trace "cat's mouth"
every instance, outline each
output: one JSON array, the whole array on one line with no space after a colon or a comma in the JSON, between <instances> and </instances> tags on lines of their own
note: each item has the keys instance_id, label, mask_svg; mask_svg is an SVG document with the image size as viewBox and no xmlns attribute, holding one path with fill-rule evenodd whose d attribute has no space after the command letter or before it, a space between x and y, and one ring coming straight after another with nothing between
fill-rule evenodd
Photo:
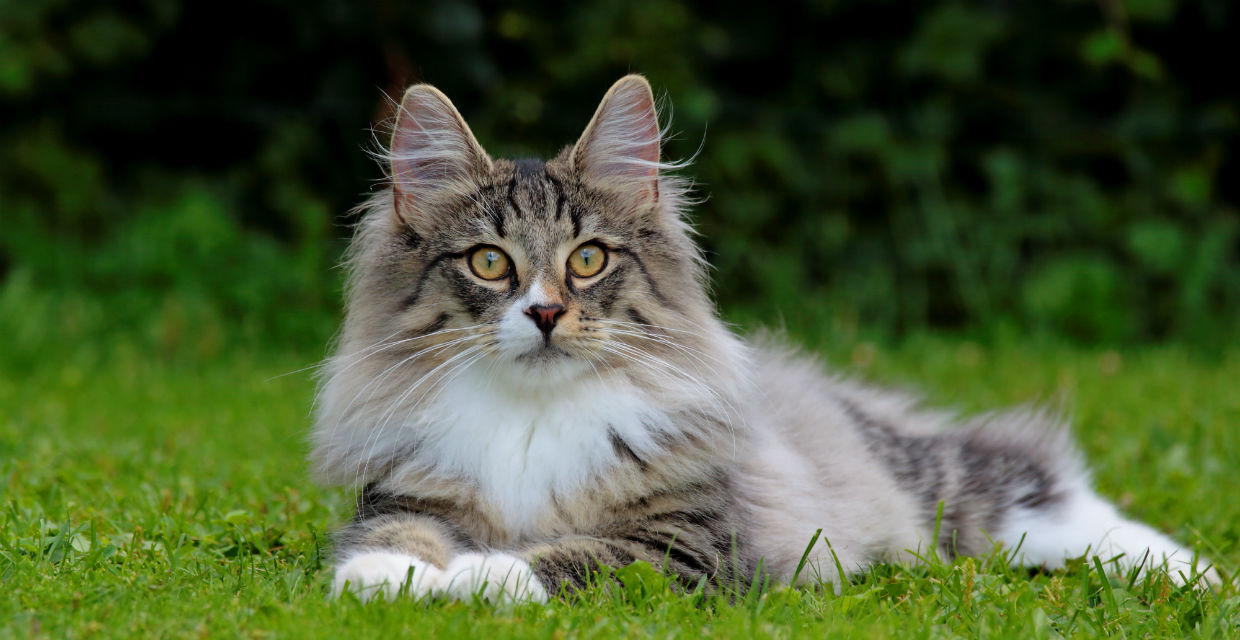
<instances>
[{"instance_id":1,"label":"cat's mouth","mask_svg":"<svg viewBox=\"0 0 1240 640\"><path fill-rule=\"evenodd\" d=\"M535 364L542 364L553 361L571 357L568 352L553 344L545 343L529 351L518 356L517 361Z\"/></svg>"}]
</instances>

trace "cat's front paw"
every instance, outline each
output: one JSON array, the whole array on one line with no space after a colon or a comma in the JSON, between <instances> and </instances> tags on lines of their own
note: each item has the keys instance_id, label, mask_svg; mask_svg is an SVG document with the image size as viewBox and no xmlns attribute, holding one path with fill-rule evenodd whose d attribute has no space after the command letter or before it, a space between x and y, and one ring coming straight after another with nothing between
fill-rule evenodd
<instances>
[{"instance_id":1,"label":"cat's front paw","mask_svg":"<svg viewBox=\"0 0 1240 640\"><path fill-rule=\"evenodd\" d=\"M449 563L440 582L441 593L448 597L464 600L477 595L492 602L506 604L520 601L547 602L547 593L534 574L529 564L520 558L505 553L478 554L470 553L458 556Z\"/></svg>"},{"instance_id":2,"label":"cat's front paw","mask_svg":"<svg viewBox=\"0 0 1240 640\"><path fill-rule=\"evenodd\" d=\"M349 556L337 565L332 586L332 597L338 597L346 590L352 591L364 602L380 595L390 601L402 593L416 598L432 593L443 578L444 572L428 562L406 554L384 551L362 551Z\"/></svg>"}]
</instances>

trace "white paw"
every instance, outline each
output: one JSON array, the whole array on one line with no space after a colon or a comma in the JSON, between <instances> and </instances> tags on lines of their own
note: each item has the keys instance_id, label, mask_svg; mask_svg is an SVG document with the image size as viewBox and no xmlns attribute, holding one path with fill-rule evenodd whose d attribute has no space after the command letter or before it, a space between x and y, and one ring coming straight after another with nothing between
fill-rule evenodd
<instances>
[{"instance_id":1,"label":"white paw","mask_svg":"<svg viewBox=\"0 0 1240 640\"><path fill-rule=\"evenodd\" d=\"M427 562L406 554L383 551L365 551L349 556L337 565L332 586L332 597L339 597L346 589L352 591L364 602L380 595L390 601L395 599L402 592L415 598L431 593L439 584L444 572Z\"/></svg>"},{"instance_id":2,"label":"white paw","mask_svg":"<svg viewBox=\"0 0 1240 640\"><path fill-rule=\"evenodd\" d=\"M463 600L469 599L476 595L496 603L509 603L520 601L547 602L547 593L534 574L529 564L520 558L502 553L483 554L470 553L457 556L449 563L440 581L440 592L447 597Z\"/></svg>"}]
</instances>

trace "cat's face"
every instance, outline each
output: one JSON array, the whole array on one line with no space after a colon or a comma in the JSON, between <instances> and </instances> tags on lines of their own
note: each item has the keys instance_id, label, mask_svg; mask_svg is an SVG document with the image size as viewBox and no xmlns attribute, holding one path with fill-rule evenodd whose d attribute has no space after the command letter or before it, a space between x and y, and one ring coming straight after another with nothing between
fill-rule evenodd
<instances>
[{"instance_id":1,"label":"cat's face","mask_svg":"<svg viewBox=\"0 0 1240 640\"><path fill-rule=\"evenodd\" d=\"M692 255L670 243L642 211L625 210L626 205L590 191L562 166L530 160L493 162L490 171L475 180L475 192L448 197L434 214L438 222L418 233L418 243L405 256L393 255L394 278L410 293L393 315L393 329L423 336L442 330L444 338L470 332L484 337L477 350L519 374L524 368L540 375L585 375L591 363L611 360L624 353L625 345L614 340L618 332L646 331L658 321L667 322L668 297L693 285Z\"/></svg>"},{"instance_id":2,"label":"cat's face","mask_svg":"<svg viewBox=\"0 0 1240 640\"><path fill-rule=\"evenodd\" d=\"M389 151L390 185L368 203L350 249L348 311L336 353L326 363L316 411L316 458L321 476L339 482L367 483L398 466L477 478L507 464L507 454L570 457L548 468L564 487L576 486L589 468L626 456L640 460L674 441L723 442L742 419L727 399L738 396L748 370L743 347L718 320L706 293L701 258L680 215L687 202L685 183L663 172L669 166L659 160L659 129L649 84L631 75L613 85L579 140L550 161L491 159L446 97L427 85L412 87L403 98ZM512 485L514 496L536 495Z\"/></svg>"},{"instance_id":3,"label":"cat's face","mask_svg":"<svg viewBox=\"0 0 1240 640\"><path fill-rule=\"evenodd\" d=\"M387 212L364 229L350 304L357 346L403 341L385 355L440 367L433 377L480 365L501 376L532 385L561 384L582 377L636 369L652 380L702 368L689 356L714 316L702 287L700 258L678 215L684 199L681 183L659 173L659 129L649 85L636 75L615 84L579 141L551 161L490 159L447 98L430 86L416 86L408 91L401 105L390 151L392 189Z\"/></svg>"}]
</instances>

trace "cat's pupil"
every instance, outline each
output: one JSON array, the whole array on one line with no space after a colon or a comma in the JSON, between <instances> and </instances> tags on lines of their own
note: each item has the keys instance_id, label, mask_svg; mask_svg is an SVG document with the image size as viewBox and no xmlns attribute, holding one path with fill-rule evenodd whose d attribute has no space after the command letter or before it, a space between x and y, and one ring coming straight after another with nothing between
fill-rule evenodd
<instances>
[{"instance_id":1,"label":"cat's pupil","mask_svg":"<svg viewBox=\"0 0 1240 640\"><path fill-rule=\"evenodd\" d=\"M499 257L497 253L493 251L487 251L485 257L486 261L486 265L489 269L491 267L498 261Z\"/></svg>"},{"instance_id":2,"label":"cat's pupil","mask_svg":"<svg viewBox=\"0 0 1240 640\"><path fill-rule=\"evenodd\" d=\"M585 248L580 251L580 255L583 262L587 267L590 266L596 252L593 248Z\"/></svg>"}]
</instances>

